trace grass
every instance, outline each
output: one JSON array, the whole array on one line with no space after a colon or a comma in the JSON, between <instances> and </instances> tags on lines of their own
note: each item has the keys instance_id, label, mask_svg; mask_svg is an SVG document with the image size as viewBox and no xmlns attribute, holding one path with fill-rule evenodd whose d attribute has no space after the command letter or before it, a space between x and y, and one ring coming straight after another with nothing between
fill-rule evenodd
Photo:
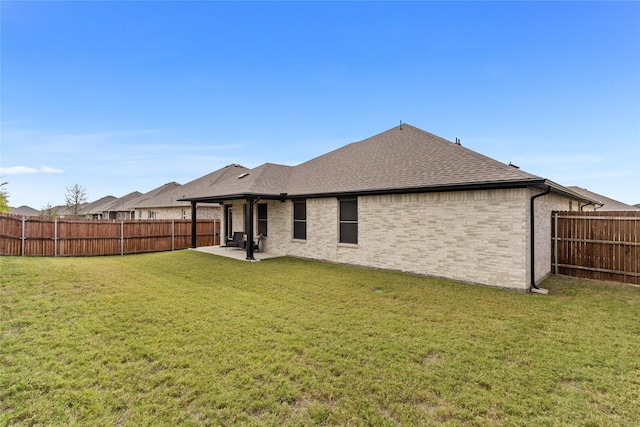
<instances>
[{"instance_id":1,"label":"grass","mask_svg":"<svg viewBox=\"0 0 640 427\"><path fill-rule=\"evenodd\" d=\"M82 258L0 258L0 424L11 425L425 425L476 426L528 425L631 426L640 424L640 289L624 285L555 277L544 283L551 295L529 295L429 278L286 258L249 263L188 251L118 257Z\"/></svg>"}]
</instances>

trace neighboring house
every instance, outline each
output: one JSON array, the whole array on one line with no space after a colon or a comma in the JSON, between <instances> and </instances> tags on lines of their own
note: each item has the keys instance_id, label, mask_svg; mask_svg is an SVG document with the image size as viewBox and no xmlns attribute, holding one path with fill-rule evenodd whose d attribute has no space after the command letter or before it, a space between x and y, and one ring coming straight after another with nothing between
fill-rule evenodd
<instances>
[{"instance_id":1,"label":"neighboring house","mask_svg":"<svg viewBox=\"0 0 640 427\"><path fill-rule=\"evenodd\" d=\"M144 195L138 191L134 191L114 200L107 204L100 206L100 217L104 219L134 219L134 210L130 202Z\"/></svg>"},{"instance_id":2,"label":"neighboring house","mask_svg":"<svg viewBox=\"0 0 640 427\"><path fill-rule=\"evenodd\" d=\"M113 196L109 195L101 198L93 202L87 204L83 206L82 212L85 217L97 219L103 219L103 214L104 208L112 203L118 199Z\"/></svg>"},{"instance_id":3,"label":"neighboring house","mask_svg":"<svg viewBox=\"0 0 640 427\"><path fill-rule=\"evenodd\" d=\"M29 216L40 216L40 211L24 205L17 208L10 208L9 213L14 215Z\"/></svg>"},{"instance_id":4,"label":"neighboring house","mask_svg":"<svg viewBox=\"0 0 640 427\"><path fill-rule=\"evenodd\" d=\"M197 191L217 182L225 176L224 169L213 172L183 185L179 185L156 194L154 196L135 201L135 206L136 218L140 219L145 218L168 219L192 219L191 207L191 203L187 201L179 201L190 190ZM217 203L209 204L203 203L198 206L197 215L197 219L220 219L220 205ZM244 167L243 170L249 170Z\"/></svg>"},{"instance_id":5,"label":"neighboring house","mask_svg":"<svg viewBox=\"0 0 640 427\"><path fill-rule=\"evenodd\" d=\"M74 218L72 211L68 206L64 205L58 205L53 208L60 218ZM81 217L86 217L87 207L89 203L84 203L80 205L78 215Z\"/></svg>"},{"instance_id":6,"label":"neighboring house","mask_svg":"<svg viewBox=\"0 0 640 427\"><path fill-rule=\"evenodd\" d=\"M595 209L598 211L640 211L640 208L620 202L616 200L606 197L583 188L576 186L569 186L568 188L588 198L598 201L597 205ZM587 207L581 206L581 210L587 210Z\"/></svg>"},{"instance_id":7,"label":"neighboring house","mask_svg":"<svg viewBox=\"0 0 640 427\"><path fill-rule=\"evenodd\" d=\"M153 210L145 210L144 215L143 212L137 209L138 206L146 201L169 193L176 188L180 187L181 184L174 182L169 182L146 193L137 196L127 201L123 208L130 212L131 219L168 219Z\"/></svg>"},{"instance_id":8,"label":"neighboring house","mask_svg":"<svg viewBox=\"0 0 640 427\"><path fill-rule=\"evenodd\" d=\"M402 124L375 136L350 144L297 166L265 164L250 170L231 165L218 171L222 177L211 185L187 189L182 199L191 203L195 211L200 203L221 203L224 209L222 231L225 238L233 231L244 231L251 242L259 233L265 235L265 250L292 256L442 277L466 282L526 291L534 288L551 273L551 210L576 210L579 205L595 201L565 187L489 158L464 147L406 124ZM253 247L247 247L247 259L253 259Z\"/></svg>"}]
</instances>

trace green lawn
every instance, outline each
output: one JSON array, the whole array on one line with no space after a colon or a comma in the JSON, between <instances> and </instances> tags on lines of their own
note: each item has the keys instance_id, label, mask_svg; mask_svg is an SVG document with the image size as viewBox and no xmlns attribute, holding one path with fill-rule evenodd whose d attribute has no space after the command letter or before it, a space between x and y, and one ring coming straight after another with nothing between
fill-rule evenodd
<instances>
[{"instance_id":1,"label":"green lawn","mask_svg":"<svg viewBox=\"0 0 640 427\"><path fill-rule=\"evenodd\" d=\"M0 258L0 425L393 425L640 426L640 288L557 277L544 283L550 295L524 294L428 278L286 258L250 263L190 251L116 257L82 258Z\"/></svg>"}]
</instances>

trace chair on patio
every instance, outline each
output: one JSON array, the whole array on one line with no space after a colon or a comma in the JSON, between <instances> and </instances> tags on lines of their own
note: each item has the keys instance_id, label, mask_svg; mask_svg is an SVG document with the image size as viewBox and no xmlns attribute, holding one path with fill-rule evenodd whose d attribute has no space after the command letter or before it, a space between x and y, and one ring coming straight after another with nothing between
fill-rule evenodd
<instances>
[{"instance_id":1,"label":"chair on patio","mask_svg":"<svg viewBox=\"0 0 640 427\"><path fill-rule=\"evenodd\" d=\"M232 240L228 240L224 248L228 247L232 247L240 249L244 249L244 233L242 232L235 232L234 231Z\"/></svg>"},{"instance_id":2,"label":"chair on patio","mask_svg":"<svg viewBox=\"0 0 640 427\"><path fill-rule=\"evenodd\" d=\"M262 234L259 234L257 237L256 241L254 241L254 245L253 248L255 252L260 252L261 249L260 248L261 242L264 238Z\"/></svg>"}]
</instances>

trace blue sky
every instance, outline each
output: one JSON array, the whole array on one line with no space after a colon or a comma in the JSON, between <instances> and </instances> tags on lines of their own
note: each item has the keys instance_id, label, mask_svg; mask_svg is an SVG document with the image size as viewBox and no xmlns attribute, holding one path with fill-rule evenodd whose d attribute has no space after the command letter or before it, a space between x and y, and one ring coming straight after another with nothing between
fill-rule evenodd
<instances>
[{"instance_id":1,"label":"blue sky","mask_svg":"<svg viewBox=\"0 0 640 427\"><path fill-rule=\"evenodd\" d=\"M133 191L147 192L170 181L185 183L234 162L251 168L266 162L294 165L354 141L365 139L399 124L400 120L452 141L459 137L464 146L561 184L579 186L629 204L640 203L640 2L239 2L18 2L1 0L0 174L6 182L11 206L28 205L36 209L64 203L65 188L77 183L86 188L91 201L107 195L122 196Z\"/></svg>"}]
</instances>

